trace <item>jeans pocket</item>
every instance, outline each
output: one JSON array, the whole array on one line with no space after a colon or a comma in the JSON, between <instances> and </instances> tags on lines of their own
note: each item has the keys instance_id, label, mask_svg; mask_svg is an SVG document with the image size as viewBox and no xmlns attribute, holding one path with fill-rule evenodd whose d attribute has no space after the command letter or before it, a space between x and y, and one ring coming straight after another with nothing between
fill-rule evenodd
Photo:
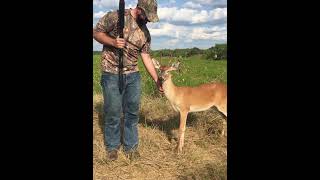
<instances>
[{"instance_id":1,"label":"jeans pocket","mask_svg":"<svg viewBox=\"0 0 320 180\"><path fill-rule=\"evenodd\" d=\"M118 86L118 75L109 73L104 73L103 75L102 73L101 80L101 86L107 90L110 89L108 90L113 90L117 88Z\"/></svg>"},{"instance_id":2,"label":"jeans pocket","mask_svg":"<svg viewBox=\"0 0 320 180\"><path fill-rule=\"evenodd\" d=\"M135 75L134 73L133 80L136 81L140 81L141 80L141 76L139 72L138 71Z\"/></svg>"}]
</instances>

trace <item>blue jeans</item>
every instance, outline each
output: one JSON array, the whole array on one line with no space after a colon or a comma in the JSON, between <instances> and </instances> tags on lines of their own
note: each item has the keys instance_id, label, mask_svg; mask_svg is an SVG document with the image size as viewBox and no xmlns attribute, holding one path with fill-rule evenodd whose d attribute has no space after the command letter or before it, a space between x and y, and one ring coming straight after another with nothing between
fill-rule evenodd
<instances>
[{"instance_id":1,"label":"blue jeans","mask_svg":"<svg viewBox=\"0 0 320 180\"><path fill-rule=\"evenodd\" d=\"M125 152L132 150L136 150L138 143L138 129L137 127L139 119L139 110L141 91L141 78L139 72L135 72L123 75L124 77L124 91L120 95L118 81L119 77L118 74L103 72L101 78L101 85L103 90L104 104L104 138L107 149L109 151L117 149L120 147L120 122L121 112L124 116L123 143Z\"/></svg>"}]
</instances>

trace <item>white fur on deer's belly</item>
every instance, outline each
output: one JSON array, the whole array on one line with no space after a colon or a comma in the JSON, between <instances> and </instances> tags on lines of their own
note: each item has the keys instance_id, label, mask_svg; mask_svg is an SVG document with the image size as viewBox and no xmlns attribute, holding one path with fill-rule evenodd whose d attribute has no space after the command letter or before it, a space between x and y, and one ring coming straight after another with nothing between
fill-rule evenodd
<instances>
[{"instance_id":1,"label":"white fur on deer's belly","mask_svg":"<svg viewBox=\"0 0 320 180\"><path fill-rule=\"evenodd\" d=\"M209 104L207 105L191 105L190 108L190 112L194 112L203 111L210 109L213 105L214 104Z\"/></svg>"},{"instance_id":2,"label":"white fur on deer's belly","mask_svg":"<svg viewBox=\"0 0 320 180\"><path fill-rule=\"evenodd\" d=\"M180 108L172 103L171 104L171 105L176 112L179 112L180 110Z\"/></svg>"}]
</instances>

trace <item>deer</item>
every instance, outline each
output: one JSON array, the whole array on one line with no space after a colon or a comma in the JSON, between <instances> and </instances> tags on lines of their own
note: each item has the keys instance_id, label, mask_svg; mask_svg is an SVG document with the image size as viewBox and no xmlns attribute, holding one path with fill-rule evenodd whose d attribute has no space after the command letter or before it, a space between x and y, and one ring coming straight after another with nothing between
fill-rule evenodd
<instances>
[{"instance_id":1,"label":"deer","mask_svg":"<svg viewBox=\"0 0 320 180\"><path fill-rule=\"evenodd\" d=\"M186 123L187 117L189 112L194 112L205 111L209 109L214 106L221 113L227 118L227 84L219 82L209 83L202 84L194 87L184 86L177 86L173 83L172 78L171 71L179 70L180 60L176 63L172 63L171 66L165 66L160 64L156 59L152 58L153 63L155 68L160 72L159 77L162 83L162 87L164 92L165 97L167 98L174 110L180 114L179 130L178 139L178 143L176 149L179 154L181 153L184 145L184 140L186 127ZM224 130L222 130L222 137L224 134Z\"/></svg>"}]
</instances>

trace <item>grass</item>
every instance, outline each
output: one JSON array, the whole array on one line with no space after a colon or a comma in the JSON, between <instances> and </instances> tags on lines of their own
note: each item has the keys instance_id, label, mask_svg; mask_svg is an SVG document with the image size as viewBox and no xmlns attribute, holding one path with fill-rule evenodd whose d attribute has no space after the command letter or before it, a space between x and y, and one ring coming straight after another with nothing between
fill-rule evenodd
<instances>
[{"instance_id":1,"label":"grass","mask_svg":"<svg viewBox=\"0 0 320 180\"><path fill-rule=\"evenodd\" d=\"M178 155L174 150L177 144L176 137L176 130L179 124L179 114L173 111L169 103L164 96L156 93L154 84L141 63L138 63L142 77L142 95L138 128L139 134L139 151L142 157L135 161L129 161L120 150L118 160L114 162L108 161L103 138L103 102L99 83L100 79L100 61L99 56L94 56L94 93L93 100L94 104L93 119L93 179L97 180L108 179L215 179L227 179L227 141L225 137L220 138L224 118L213 108L205 112L189 113L187 123L183 153ZM173 79L176 85L183 85L194 86L202 83L214 81L220 81L227 82L226 77L226 61L210 61L202 60L198 57L192 57L182 61L181 68L181 72L174 72ZM162 59L161 63L168 63L168 59Z\"/></svg>"},{"instance_id":2,"label":"grass","mask_svg":"<svg viewBox=\"0 0 320 180\"><path fill-rule=\"evenodd\" d=\"M181 68L180 72L173 72L173 81L176 85L181 86L195 86L204 83L215 81L227 82L227 70L226 72L227 61L223 60L224 61L218 61L206 60L202 59L198 56L194 56L189 58L183 59L180 66ZM155 95L156 91L156 87L153 81L144 67L140 58L138 64L140 72L142 76L142 91L143 95ZM100 78L101 74L100 69L100 55L93 55L93 84L94 94L101 94ZM169 64L169 58L156 58L160 63L165 64Z\"/></svg>"}]
</instances>

